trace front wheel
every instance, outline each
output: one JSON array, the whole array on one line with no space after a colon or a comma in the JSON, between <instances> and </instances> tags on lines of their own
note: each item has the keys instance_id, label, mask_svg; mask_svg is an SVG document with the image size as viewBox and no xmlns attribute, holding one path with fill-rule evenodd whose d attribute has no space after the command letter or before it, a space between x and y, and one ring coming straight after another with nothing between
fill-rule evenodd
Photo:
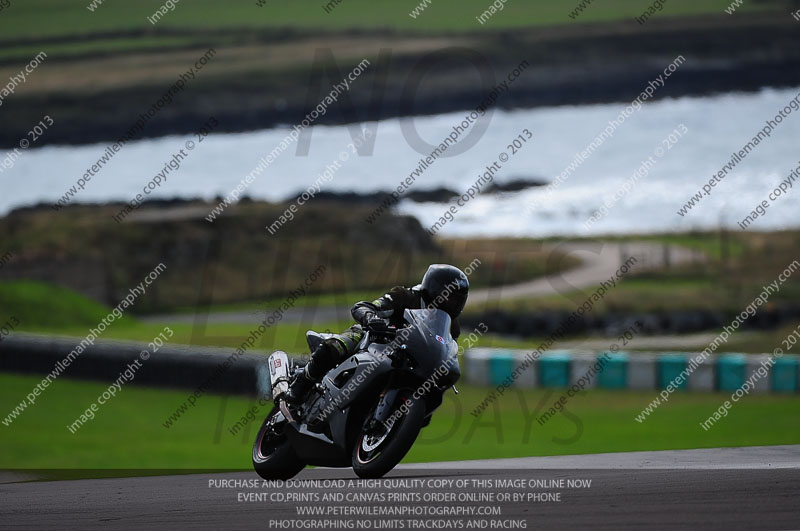
<instances>
[{"instance_id":1,"label":"front wheel","mask_svg":"<svg viewBox=\"0 0 800 531\"><path fill-rule=\"evenodd\" d=\"M285 421L279 422L277 416L280 409L276 406L271 411L260 428L254 443L252 455L253 467L260 477L267 480L287 480L295 476L306 466L296 455L283 432Z\"/></svg>"},{"instance_id":2,"label":"front wheel","mask_svg":"<svg viewBox=\"0 0 800 531\"><path fill-rule=\"evenodd\" d=\"M425 411L425 403L420 399L410 397L405 392L399 396L390 418L398 417L388 428L382 423L378 422L376 426L362 430L358 437L352 456L352 466L357 475L362 478L377 478L381 477L394 468L408 452L415 441L424 423ZM399 414L407 407L407 413Z\"/></svg>"}]
</instances>

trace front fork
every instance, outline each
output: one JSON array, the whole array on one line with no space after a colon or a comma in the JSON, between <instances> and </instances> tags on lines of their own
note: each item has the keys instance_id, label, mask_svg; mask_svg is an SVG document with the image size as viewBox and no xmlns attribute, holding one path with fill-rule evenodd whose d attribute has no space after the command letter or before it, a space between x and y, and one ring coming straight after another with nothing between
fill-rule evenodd
<instances>
[{"instance_id":1,"label":"front fork","mask_svg":"<svg viewBox=\"0 0 800 531\"><path fill-rule=\"evenodd\" d=\"M365 432L373 433L381 429L385 429L401 390L395 387L395 374L391 374L382 393L373 413L367 418L364 427Z\"/></svg>"},{"instance_id":2,"label":"front fork","mask_svg":"<svg viewBox=\"0 0 800 531\"><path fill-rule=\"evenodd\" d=\"M365 425L365 430L373 430L382 426L390 428L392 424L386 424L390 418L396 402L401 393L401 389L394 388L392 382L392 378L381 396L373 415L368 419ZM430 417L435 409L438 409L438 405L429 412L426 425L430 422ZM455 394L459 392L453 384L452 388Z\"/></svg>"},{"instance_id":3,"label":"front fork","mask_svg":"<svg viewBox=\"0 0 800 531\"><path fill-rule=\"evenodd\" d=\"M384 426L389 419L392 411L393 411L396 400L400 393L400 390L395 388L389 388L383 392L371 420L376 423L380 423ZM374 423L371 427L375 427Z\"/></svg>"}]
</instances>

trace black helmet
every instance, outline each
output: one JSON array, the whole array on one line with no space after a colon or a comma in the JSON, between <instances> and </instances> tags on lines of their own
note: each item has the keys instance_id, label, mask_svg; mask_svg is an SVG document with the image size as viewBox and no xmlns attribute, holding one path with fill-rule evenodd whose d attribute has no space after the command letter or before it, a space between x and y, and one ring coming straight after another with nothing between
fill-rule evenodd
<instances>
[{"instance_id":1,"label":"black helmet","mask_svg":"<svg viewBox=\"0 0 800 531\"><path fill-rule=\"evenodd\" d=\"M434 264L429 267L422 280L420 287L423 299L428 305L445 311L454 319L462 312L467 300L469 288L469 282L464 272L454 266L445 264Z\"/></svg>"}]
</instances>

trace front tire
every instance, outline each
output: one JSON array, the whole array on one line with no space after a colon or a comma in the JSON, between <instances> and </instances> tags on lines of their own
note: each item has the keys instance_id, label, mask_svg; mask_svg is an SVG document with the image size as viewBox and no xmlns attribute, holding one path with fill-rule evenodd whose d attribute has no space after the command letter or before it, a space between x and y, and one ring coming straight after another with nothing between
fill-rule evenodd
<instances>
[{"instance_id":1,"label":"front tire","mask_svg":"<svg viewBox=\"0 0 800 531\"><path fill-rule=\"evenodd\" d=\"M254 443L252 455L253 467L260 477L267 480L286 480L290 479L302 471L305 465L296 455L282 431L282 427L275 421L275 417L279 411L279 407L275 406L264 421L258 433Z\"/></svg>"},{"instance_id":2,"label":"front tire","mask_svg":"<svg viewBox=\"0 0 800 531\"><path fill-rule=\"evenodd\" d=\"M357 438L352 455L352 465L355 472L360 478L380 478L395 467L409 451L418 436L424 422L425 412L425 405L424 401L402 394L392 412L398 411L405 400L409 411L396 420L388 431L382 424L378 430L362 430Z\"/></svg>"}]
</instances>

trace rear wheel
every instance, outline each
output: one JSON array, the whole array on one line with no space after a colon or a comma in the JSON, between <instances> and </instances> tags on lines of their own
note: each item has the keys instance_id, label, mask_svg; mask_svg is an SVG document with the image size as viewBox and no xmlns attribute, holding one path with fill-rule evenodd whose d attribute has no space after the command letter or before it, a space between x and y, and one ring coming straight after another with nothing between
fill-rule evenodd
<instances>
[{"instance_id":1,"label":"rear wheel","mask_svg":"<svg viewBox=\"0 0 800 531\"><path fill-rule=\"evenodd\" d=\"M405 392L399 396L396 404L389 418L397 417L404 403L408 411L397 418L388 429L383 423L377 422L374 426L363 428L357 439L352 456L352 466L358 476L364 478L377 478L381 477L394 468L409 451L416 439L424 422L425 410L425 405L423 401L409 396L410 392Z\"/></svg>"},{"instance_id":2,"label":"rear wheel","mask_svg":"<svg viewBox=\"0 0 800 531\"><path fill-rule=\"evenodd\" d=\"M271 480L287 480L298 474L305 466L292 449L283 431L286 421L279 422L277 416L280 409L276 406L271 411L260 428L254 443L252 455L252 460L255 471L264 479Z\"/></svg>"}]
</instances>

